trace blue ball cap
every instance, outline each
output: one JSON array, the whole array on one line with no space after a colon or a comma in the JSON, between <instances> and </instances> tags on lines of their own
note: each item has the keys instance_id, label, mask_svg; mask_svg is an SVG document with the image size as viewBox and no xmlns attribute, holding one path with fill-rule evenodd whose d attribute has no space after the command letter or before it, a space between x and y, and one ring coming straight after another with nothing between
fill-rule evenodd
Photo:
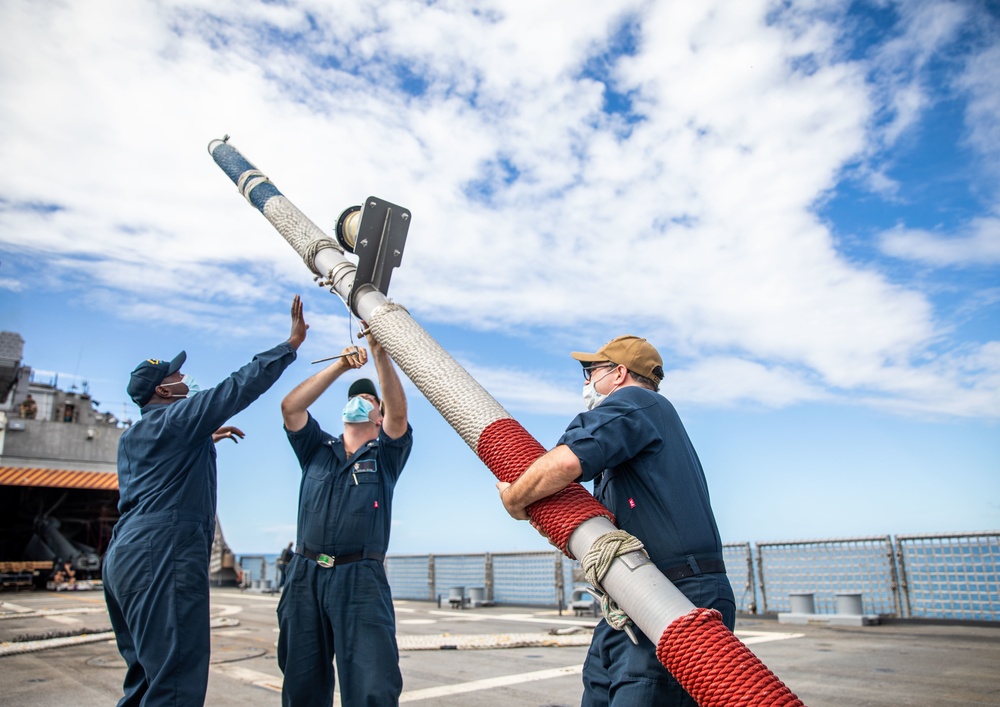
<instances>
[{"instance_id":1,"label":"blue ball cap","mask_svg":"<svg viewBox=\"0 0 1000 707\"><path fill-rule=\"evenodd\" d=\"M147 404L155 392L155 388L161 384L165 378L177 372L186 361L186 351L181 351L176 357L169 361L157 359L148 359L139 364L133 371L127 387L127 392L130 397L140 408Z\"/></svg>"}]
</instances>

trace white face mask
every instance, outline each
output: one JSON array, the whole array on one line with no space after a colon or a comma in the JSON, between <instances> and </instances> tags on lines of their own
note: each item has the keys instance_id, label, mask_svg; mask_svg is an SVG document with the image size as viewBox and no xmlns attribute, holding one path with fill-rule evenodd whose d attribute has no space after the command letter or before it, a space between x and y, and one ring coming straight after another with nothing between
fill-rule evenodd
<instances>
[{"instance_id":1,"label":"white face mask","mask_svg":"<svg viewBox=\"0 0 1000 707\"><path fill-rule=\"evenodd\" d=\"M193 377L183 373L181 381L177 381L172 383L161 383L162 386L166 386L168 387L174 385L182 384L186 385L188 389L188 393L182 396L178 395L172 395L169 397L176 397L187 398L191 397L200 391L200 387Z\"/></svg>"},{"instance_id":2,"label":"white face mask","mask_svg":"<svg viewBox=\"0 0 1000 707\"><path fill-rule=\"evenodd\" d=\"M585 404L588 411L592 410L604 401L608 396L612 392L618 387L617 385L607 394L601 394L597 392L595 387L597 380L592 379L584 384L582 393ZM602 380L616 370L615 367L599 379Z\"/></svg>"},{"instance_id":3,"label":"white face mask","mask_svg":"<svg viewBox=\"0 0 1000 707\"><path fill-rule=\"evenodd\" d=\"M596 391L594 381L593 380L586 382L583 388L583 397L587 411L592 410L602 402L608 396L600 394Z\"/></svg>"}]
</instances>

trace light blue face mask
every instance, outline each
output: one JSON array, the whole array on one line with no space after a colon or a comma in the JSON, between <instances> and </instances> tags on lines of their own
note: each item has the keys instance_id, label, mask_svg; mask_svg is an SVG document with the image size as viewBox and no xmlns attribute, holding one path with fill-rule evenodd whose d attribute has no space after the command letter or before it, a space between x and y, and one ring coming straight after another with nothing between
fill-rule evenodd
<instances>
[{"instance_id":1,"label":"light blue face mask","mask_svg":"<svg viewBox=\"0 0 1000 707\"><path fill-rule=\"evenodd\" d=\"M188 393L184 396L179 396L173 395L170 397L191 397L200 391L200 387L193 377L186 374L182 374L182 379L179 381L171 383L161 383L161 385L169 387L170 386L182 383L188 387Z\"/></svg>"},{"instance_id":2,"label":"light blue face mask","mask_svg":"<svg viewBox=\"0 0 1000 707\"><path fill-rule=\"evenodd\" d=\"M347 423L361 423L370 422L369 414L374 410L374 405L360 395L350 398L343 410L343 421Z\"/></svg>"}]
</instances>

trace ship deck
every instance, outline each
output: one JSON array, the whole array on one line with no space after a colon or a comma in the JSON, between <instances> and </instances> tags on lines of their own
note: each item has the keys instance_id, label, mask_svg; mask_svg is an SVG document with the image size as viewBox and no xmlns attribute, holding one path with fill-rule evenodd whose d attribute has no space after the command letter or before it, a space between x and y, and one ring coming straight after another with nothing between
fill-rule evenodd
<instances>
[{"instance_id":1,"label":"ship deck","mask_svg":"<svg viewBox=\"0 0 1000 707\"><path fill-rule=\"evenodd\" d=\"M810 707L930 705L1000 705L1000 625L895 621L872 626L792 625L765 618L740 616L736 632L758 657ZM429 602L396 601L397 630L404 687L401 703L421 703L438 707L505 707L512 705L550 707L578 705L582 691L580 673L595 618L530 607L501 606L455 609ZM0 593L0 696L9 707L46 707L62 704L84 707L116 703L125 667L115 647L101 591ZM207 705L249 707L280 704L281 675L276 659L278 595L212 589L212 659Z\"/></svg>"}]
</instances>

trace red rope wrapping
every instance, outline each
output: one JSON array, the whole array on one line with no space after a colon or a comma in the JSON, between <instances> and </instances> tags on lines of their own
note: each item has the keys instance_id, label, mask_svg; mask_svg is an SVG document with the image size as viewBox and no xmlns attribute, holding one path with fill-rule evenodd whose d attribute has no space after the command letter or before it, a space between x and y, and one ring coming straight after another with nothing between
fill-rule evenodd
<instances>
[{"instance_id":1,"label":"red rope wrapping","mask_svg":"<svg viewBox=\"0 0 1000 707\"><path fill-rule=\"evenodd\" d=\"M660 638L656 653L659 660L701 707L765 706L770 707L803 707L803 702L769 670L722 622L721 614L717 610L696 608L671 623Z\"/></svg>"},{"instance_id":2,"label":"red rope wrapping","mask_svg":"<svg viewBox=\"0 0 1000 707\"><path fill-rule=\"evenodd\" d=\"M500 481L512 483L536 460L547 451L515 419L503 418L488 425L480 435L477 445L477 454ZM614 522L614 516L581 485L576 482L559 492L528 507L532 525L546 536L551 543L568 555L567 545L572 532L583 522L593 517L604 516Z\"/></svg>"}]
</instances>

